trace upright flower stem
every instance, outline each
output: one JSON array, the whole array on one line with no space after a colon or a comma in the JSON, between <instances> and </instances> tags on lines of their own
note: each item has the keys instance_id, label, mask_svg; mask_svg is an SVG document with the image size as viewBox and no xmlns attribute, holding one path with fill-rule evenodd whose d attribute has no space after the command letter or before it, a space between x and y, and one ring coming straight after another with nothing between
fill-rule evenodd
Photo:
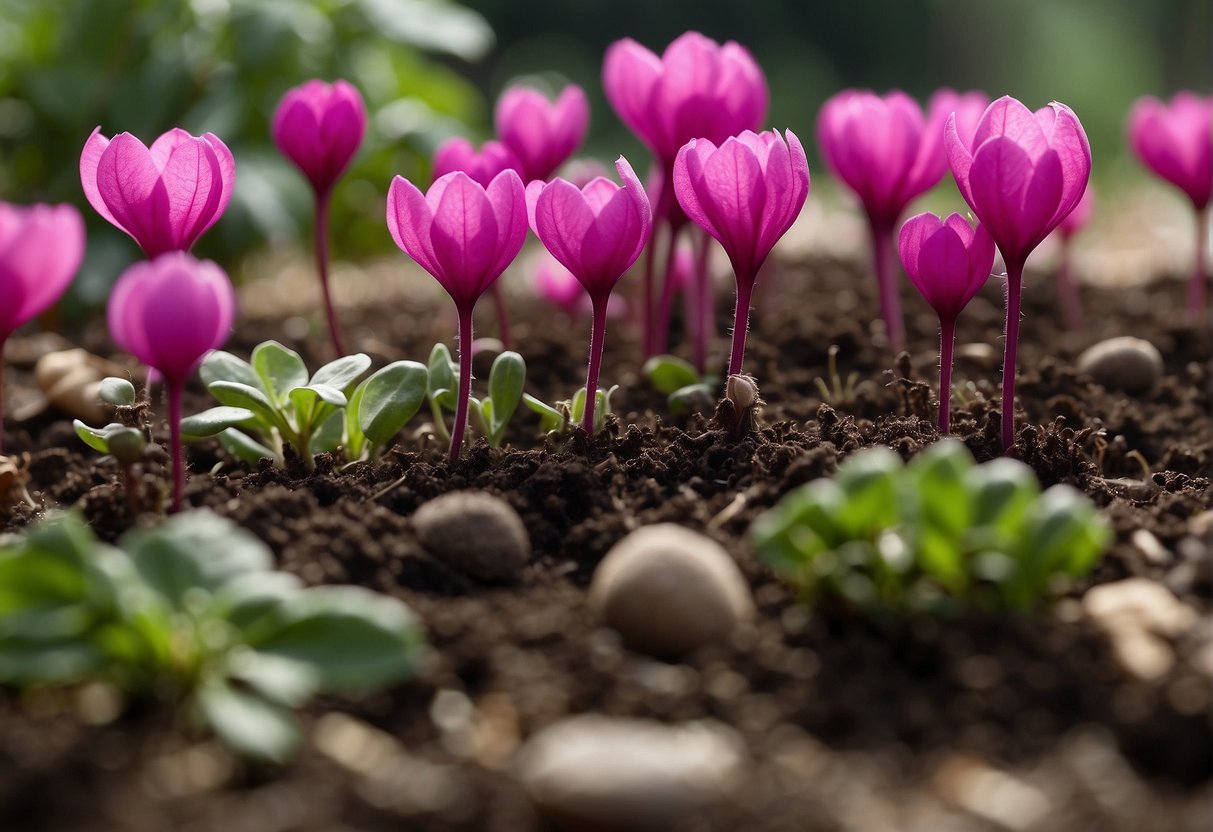
<instances>
[{"instance_id":1,"label":"upright flower stem","mask_svg":"<svg viewBox=\"0 0 1213 832\"><path fill-rule=\"evenodd\" d=\"M472 344L473 338L472 317L472 307L458 309L459 371L459 387L455 421L451 433L451 441L448 459L452 462L457 460L461 451L462 443L467 424L472 372Z\"/></svg>"},{"instance_id":2,"label":"upright flower stem","mask_svg":"<svg viewBox=\"0 0 1213 832\"><path fill-rule=\"evenodd\" d=\"M1195 268L1189 282L1187 302L1190 314L1198 320L1204 315L1207 302L1207 284L1210 278L1207 257L1210 227L1210 208L1206 207L1196 212L1196 239Z\"/></svg>"},{"instance_id":3,"label":"upright flower stem","mask_svg":"<svg viewBox=\"0 0 1213 832\"><path fill-rule=\"evenodd\" d=\"M499 281L495 281L490 288L496 316L499 338L505 351L512 349L512 340L510 332L510 321L504 295Z\"/></svg>"},{"instance_id":4,"label":"upright flower stem","mask_svg":"<svg viewBox=\"0 0 1213 832\"><path fill-rule=\"evenodd\" d=\"M1014 444L1014 428L1015 424L1014 401L1016 374L1017 349L1021 309L1021 297L1023 262L1007 261L1007 286L1002 398L1002 442L1004 453L1010 451Z\"/></svg>"},{"instance_id":5,"label":"upright flower stem","mask_svg":"<svg viewBox=\"0 0 1213 832\"><path fill-rule=\"evenodd\" d=\"M1085 324L1081 300L1078 289L1077 283L1072 274L1071 267L1071 243L1068 237L1063 236L1061 242L1060 259L1057 276L1057 282L1059 297L1063 312L1063 316L1067 329L1077 332L1085 329Z\"/></svg>"},{"instance_id":6,"label":"upright flower stem","mask_svg":"<svg viewBox=\"0 0 1213 832\"><path fill-rule=\"evenodd\" d=\"M898 281L895 272L894 223L874 220L870 220L871 239L873 248L874 267L878 283L881 314L890 344L896 353L904 348L905 339Z\"/></svg>"},{"instance_id":7,"label":"upright flower stem","mask_svg":"<svg viewBox=\"0 0 1213 832\"><path fill-rule=\"evenodd\" d=\"M180 426L183 414L184 381L170 381L166 379L165 385L168 402L168 413L170 436L170 450L173 472L173 493L170 513L177 513L182 509L185 480L185 468Z\"/></svg>"},{"instance_id":8,"label":"upright flower stem","mask_svg":"<svg viewBox=\"0 0 1213 832\"><path fill-rule=\"evenodd\" d=\"M665 266L660 297L660 302L653 337L652 346L654 354L663 354L668 351L669 339L669 330L672 314L675 287L672 278L676 255L677 241L680 229L675 227L671 226L665 260Z\"/></svg>"},{"instance_id":9,"label":"upright flower stem","mask_svg":"<svg viewBox=\"0 0 1213 832\"><path fill-rule=\"evenodd\" d=\"M748 330L748 323L751 299L755 275L749 275L737 274L736 290L735 322L732 340L732 347L728 375L733 375L741 373Z\"/></svg>"},{"instance_id":10,"label":"upright flower stem","mask_svg":"<svg viewBox=\"0 0 1213 832\"><path fill-rule=\"evenodd\" d=\"M940 434L948 434L950 430L950 397L954 347L955 343L955 319L940 319L940 374L938 426Z\"/></svg>"},{"instance_id":11,"label":"upright flower stem","mask_svg":"<svg viewBox=\"0 0 1213 832\"><path fill-rule=\"evenodd\" d=\"M706 371L708 347L713 334L715 299L712 289L708 265L711 248L711 238L706 231L698 229L696 235L696 246L694 258L694 274L687 291L694 301L694 314L688 317L692 321L694 366L701 377Z\"/></svg>"},{"instance_id":12,"label":"upright flower stem","mask_svg":"<svg viewBox=\"0 0 1213 832\"><path fill-rule=\"evenodd\" d=\"M597 390L603 352L610 292L591 295L592 307L592 331L587 373L586 398L582 426L588 436L593 437Z\"/></svg>"},{"instance_id":13,"label":"upright flower stem","mask_svg":"<svg viewBox=\"0 0 1213 832\"><path fill-rule=\"evenodd\" d=\"M328 276L329 253L328 248L328 235L330 191L317 191L314 224L314 240L317 269L321 284L324 304L332 343L337 357L345 356L345 352L341 335L339 322L331 298Z\"/></svg>"}]
</instances>

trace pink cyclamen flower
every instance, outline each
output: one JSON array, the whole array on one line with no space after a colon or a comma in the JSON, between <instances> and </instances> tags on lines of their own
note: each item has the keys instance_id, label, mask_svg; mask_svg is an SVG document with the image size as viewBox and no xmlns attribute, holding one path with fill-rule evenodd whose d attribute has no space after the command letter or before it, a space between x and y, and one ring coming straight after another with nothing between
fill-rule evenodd
<instances>
[{"instance_id":1,"label":"pink cyclamen flower","mask_svg":"<svg viewBox=\"0 0 1213 832\"><path fill-rule=\"evenodd\" d=\"M943 221L933 213L923 213L908 220L902 227L899 238L899 257L909 279L936 312L940 321L940 352L939 431L946 434L950 426L950 388L956 319L964 308L985 283L991 273L995 252L994 242L982 226L971 227L966 219L955 212Z\"/></svg>"},{"instance_id":2,"label":"pink cyclamen flower","mask_svg":"<svg viewBox=\"0 0 1213 832\"><path fill-rule=\"evenodd\" d=\"M444 141L435 152L432 177L436 180L452 172L461 171L483 187L487 187L500 172L512 169L522 176L522 165L515 153L502 142L491 140L484 143L479 150L467 138L455 136Z\"/></svg>"},{"instance_id":3,"label":"pink cyclamen flower","mask_svg":"<svg viewBox=\"0 0 1213 832\"><path fill-rule=\"evenodd\" d=\"M546 302L558 308L569 317L592 316L592 305L589 295L574 275L549 252L545 248L531 265L532 282L535 293ZM621 317L627 311L623 297L612 294L608 303L607 318L612 319Z\"/></svg>"},{"instance_id":4,"label":"pink cyclamen flower","mask_svg":"<svg viewBox=\"0 0 1213 832\"><path fill-rule=\"evenodd\" d=\"M211 132L196 138L178 127L160 136L149 148L130 133L120 133L111 140L100 134L100 126L93 131L83 149L80 162L81 183L88 201L102 217L131 236L151 259L167 251L188 251L200 236L222 216L232 197L235 171L234 160L226 145Z\"/></svg>"},{"instance_id":5,"label":"pink cyclamen flower","mask_svg":"<svg viewBox=\"0 0 1213 832\"><path fill-rule=\"evenodd\" d=\"M520 159L523 180L547 179L567 160L583 141L589 126L589 105L584 91L579 85L569 84L553 102L537 90L521 86L508 89L500 96L495 109L495 126L500 139Z\"/></svg>"},{"instance_id":6,"label":"pink cyclamen flower","mask_svg":"<svg viewBox=\"0 0 1213 832\"><path fill-rule=\"evenodd\" d=\"M180 434L184 385L207 352L223 345L230 335L235 312L235 296L230 280L224 271L211 261L200 261L183 252L169 252L150 261L135 263L120 276L110 295L107 316L111 336L119 346L159 373L165 382L168 397L171 451L174 462L173 511L180 510L185 476Z\"/></svg>"},{"instance_id":7,"label":"pink cyclamen flower","mask_svg":"<svg viewBox=\"0 0 1213 832\"><path fill-rule=\"evenodd\" d=\"M327 193L343 174L360 148L367 128L367 112L361 95L354 86L342 79L330 84L320 80L312 80L286 91L273 117L272 134L278 149L302 171L317 193Z\"/></svg>"},{"instance_id":8,"label":"pink cyclamen flower","mask_svg":"<svg viewBox=\"0 0 1213 832\"><path fill-rule=\"evenodd\" d=\"M963 197L996 243L1007 267L1007 310L1003 368L1002 439L1005 450L1014 443L1014 387L1023 269L1028 255L1075 208L1087 186L1091 167L1090 147L1080 121L1067 106L1054 102L1034 113L1018 101L1006 95L990 105L980 121L970 147L959 136L954 116L947 123L946 145L952 172Z\"/></svg>"},{"instance_id":9,"label":"pink cyclamen flower","mask_svg":"<svg viewBox=\"0 0 1213 832\"><path fill-rule=\"evenodd\" d=\"M71 205L45 205L21 206L0 201L0 289L5 301L0 307L0 362L7 339L20 327L45 311L63 295L77 272L85 251L85 228L79 211ZM2 449L3 421L3 392L0 388L0 449Z\"/></svg>"},{"instance_id":10,"label":"pink cyclamen flower","mask_svg":"<svg viewBox=\"0 0 1213 832\"><path fill-rule=\"evenodd\" d=\"M1092 215L1094 207L1093 188L1088 187L1074 209L1061 222L1055 231L1060 239L1060 247L1057 283L1060 303L1067 328L1073 331L1081 331L1085 326L1084 315L1077 284L1071 272L1071 239L1087 225Z\"/></svg>"},{"instance_id":11,"label":"pink cyclamen flower","mask_svg":"<svg viewBox=\"0 0 1213 832\"><path fill-rule=\"evenodd\" d=\"M774 130L756 134L748 131L724 141L719 147L706 140L690 140L678 154L674 168L674 188L678 201L689 218L722 244L733 266L738 291L729 375L741 373L748 325L750 298L757 273L776 243L792 225L802 209L810 188L810 176L804 148L792 130L786 130L786 139Z\"/></svg>"},{"instance_id":12,"label":"pink cyclamen flower","mask_svg":"<svg viewBox=\"0 0 1213 832\"><path fill-rule=\"evenodd\" d=\"M273 117L272 134L279 151L294 163L311 183L315 195L314 234L315 253L325 309L334 350L338 356L345 355L339 324L330 294L328 276L328 212L332 189L353 160L363 140L367 124L367 113L362 97L354 86L343 80L329 84L321 80L312 80L289 90L282 99Z\"/></svg>"},{"instance_id":13,"label":"pink cyclamen flower","mask_svg":"<svg viewBox=\"0 0 1213 832\"><path fill-rule=\"evenodd\" d=\"M472 320L475 304L517 256L527 235L527 208L524 188L518 174L511 168L500 172L486 188L461 171L446 174L434 182L425 194L405 178L396 175L391 184L387 201L387 225L395 243L444 286L456 306L459 322L460 377L455 426L451 433L450 460L458 459L467 422L470 391L473 331Z\"/></svg>"},{"instance_id":14,"label":"pink cyclamen flower","mask_svg":"<svg viewBox=\"0 0 1213 832\"><path fill-rule=\"evenodd\" d=\"M575 276L589 295L593 309L592 335L587 374L586 397L583 426L588 436L593 433L595 403L610 295L619 279L635 261L649 240L652 229L652 211L647 195L628 161L622 155L615 163L623 186L604 178L596 178L580 189L560 177L549 183L534 180L527 188L527 207L531 228L550 253Z\"/></svg>"},{"instance_id":15,"label":"pink cyclamen flower","mask_svg":"<svg viewBox=\"0 0 1213 832\"><path fill-rule=\"evenodd\" d=\"M1168 105L1149 95L1136 101L1129 117L1129 143L1141 162L1159 176L1182 190L1193 204L1197 221L1197 244L1194 270L1189 282L1188 304L1191 314L1201 315L1207 303L1209 274L1206 259L1206 249L1209 232L1209 207L1213 194L1213 96L1202 97L1186 91L1175 94Z\"/></svg>"},{"instance_id":16,"label":"pink cyclamen flower","mask_svg":"<svg viewBox=\"0 0 1213 832\"><path fill-rule=\"evenodd\" d=\"M681 147L692 139L705 139L717 145L745 130L760 130L769 104L769 89L761 68L746 49L733 41L722 44L691 30L671 42L660 57L629 37L615 42L607 49L603 70L604 94L621 120L648 147L654 157L656 182L653 203L655 220L669 229L668 253L675 251L674 241L686 220L674 195L672 179L674 161ZM655 249L660 245L657 233L645 259L643 295L644 349L646 357L659 351L669 322L659 318L654 301ZM711 328L708 321L700 321L697 330L705 341ZM698 288L706 296L710 288L705 277ZM664 287L662 305L667 307L670 290ZM696 351L704 351L707 345L697 342ZM672 270L667 262L666 275Z\"/></svg>"},{"instance_id":17,"label":"pink cyclamen flower","mask_svg":"<svg viewBox=\"0 0 1213 832\"><path fill-rule=\"evenodd\" d=\"M818 119L819 142L827 167L853 191L862 203L870 225L876 274L879 285L882 317L892 346L899 350L905 342L897 278L892 272L893 236L897 221L911 200L938 184L948 168L944 147L944 126L949 116L956 113L969 137L975 129L974 109L984 110L989 100L981 93L969 93L962 97L946 87L933 94L926 115L914 100L899 90L880 96L868 90L844 90L825 102Z\"/></svg>"}]
</instances>

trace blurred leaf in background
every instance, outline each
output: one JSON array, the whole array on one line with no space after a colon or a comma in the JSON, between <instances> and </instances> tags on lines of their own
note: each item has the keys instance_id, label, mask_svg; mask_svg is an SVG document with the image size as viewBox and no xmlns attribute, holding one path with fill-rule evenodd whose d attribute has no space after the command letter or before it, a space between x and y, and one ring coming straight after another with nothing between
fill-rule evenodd
<instances>
[{"instance_id":1,"label":"blurred leaf in background","mask_svg":"<svg viewBox=\"0 0 1213 832\"><path fill-rule=\"evenodd\" d=\"M120 269L140 255L133 242L99 218L85 203L79 182L78 159L85 140L97 124L107 136L127 130L148 143L175 125L194 133L215 132L231 147L238 165L234 199L224 219L200 242L196 252L234 267L237 257L268 242L293 239L310 226L311 197L304 181L274 150L268 127L279 98L290 87L312 77L348 79L362 91L372 117L364 147L335 197L333 223L338 256L358 257L392 248L383 220L383 197L392 175L427 176L430 153L442 139L488 117L483 96L458 67L461 62L480 60L494 45L494 34L482 15L447 0L0 0L0 199L19 202L66 201L80 205L89 223L89 256L74 289L76 304L101 303Z\"/></svg>"}]
</instances>

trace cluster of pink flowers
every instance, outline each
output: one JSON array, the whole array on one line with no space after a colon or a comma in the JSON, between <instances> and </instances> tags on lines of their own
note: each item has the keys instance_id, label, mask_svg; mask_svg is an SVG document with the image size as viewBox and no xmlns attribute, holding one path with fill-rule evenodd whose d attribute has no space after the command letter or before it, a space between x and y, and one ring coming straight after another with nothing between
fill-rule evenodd
<instances>
[{"instance_id":1,"label":"cluster of pink flowers","mask_svg":"<svg viewBox=\"0 0 1213 832\"><path fill-rule=\"evenodd\" d=\"M553 176L584 141L590 116L585 91L571 84L553 99L527 87L511 87L497 101L496 138L479 147L457 136L438 149L428 190L398 176L390 184L386 220L393 240L446 289L455 304L459 322L460 390L450 454L458 456L469 412L473 308L516 258L531 230L550 254L541 291L572 315L588 305L592 321L584 429L591 433L608 311L617 282L646 251L640 310L645 355L665 350L672 297L685 291L696 364L705 370L713 304L706 268L712 239L728 254L736 280L736 304L729 374L742 373L751 293L764 261L801 212L811 185L806 153L795 132L761 129L768 106L768 85L756 61L743 47L688 32L659 55L626 38L606 53L602 80L608 102L653 156L648 189L623 156L615 162L618 183L605 174ZM1004 446L1014 441L1014 384L1023 269L1030 254L1055 229L1067 241L1089 218L1090 147L1076 114L1056 101L1034 112L1016 100L944 89L923 108L901 92L841 91L818 114L817 137L827 166L856 196L868 218L885 333L893 349L905 342L893 250L911 282L938 313L941 339L940 431L947 432L952 342L957 316L990 276L996 247L1006 266L1006 322L1002 413ZM149 259L124 272L110 297L109 322L115 342L147 364L167 386L176 470L175 504L180 505L183 475L178 426L183 386L207 352L225 343L236 311L231 283L220 267L190 257L191 246L221 218L232 196L236 165L220 138L172 129L148 146L127 132L108 139L97 129L86 140L79 164L83 192L100 216L134 238ZM344 352L328 288L327 208L332 191L357 154L367 130L367 111L357 90L346 82L311 81L287 92L272 120L273 140L308 180L315 194L315 256L335 351ZM14 330L46 309L64 292L84 257L82 217L70 206L17 207L0 202L0 280L10 299L0 319L0 348ZM1130 145L1145 165L1186 193L1206 230L1213 187L1213 100L1181 92L1169 104L1143 98L1130 114ZM898 227L910 202L940 182L949 168L978 225L960 216L917 215ZM1198 313L1207 305L1207 270L1202 236L1190 289L1190 307ZM1076 293L1062 286L1070 324L1082 326ZM667 268L655 270L661 248Z\"/></svg>"}]
</instances>

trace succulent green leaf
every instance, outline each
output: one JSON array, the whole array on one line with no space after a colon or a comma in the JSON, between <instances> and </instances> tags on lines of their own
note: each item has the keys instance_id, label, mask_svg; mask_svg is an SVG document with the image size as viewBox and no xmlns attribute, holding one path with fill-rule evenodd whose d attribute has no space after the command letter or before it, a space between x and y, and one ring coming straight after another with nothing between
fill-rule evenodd
<instances>
[{"instance_id":1,"label":"succulent green leaf","mask_svg":"<svg viewBox=\"0 0 1213 832\"><path fill-rule=\"evenodd\" d=\"M247 464L255 466L263 459L279 461L274 451L242 432L233 428L228 428L217 435L222 447L234 456Z\"/></svg>"},{"instance_id":2,"label":"succulent green leaf","mask_svg":"<svg viewBox=\"0 0 1213 832\"><path fill-rule=\"evenodd\" d=\"M238 690L216 679L204 685L196 694L196 705L203 720L227 746L246 756L279 763L289 760L297 750L300 740L298 728L290 710L253 693Z\"/></svg>"},{"instance_id":3,"label":"succulent green leaf","mask_svg":"<svg viewBox=\"0 0 1213 832\"><path fill-rule=\"evenodd\" d=\"M110 428L123 427L117 423L112 423L101 429L92 428L76 418L72 423L76 434L87 446L103 454L109 453L108 438Z\"/></svg>"},{"instance_id":4,"label":"succulent green leaf","mask_svg":"<svg viewBox=\"0 0 1213 832\"><path fill-rule=\"evenodd\" d=\"M361 353L339 358L321 367L310 379L308 385L326 385L344 392L371 366L371 357Z\"/></svg>"},{"instance_id":5,"label":"succulent green leaf","mask_svg":"<svg viewBox=\"0 0 1213 832\"><path fill-rule=\"evenodd\" d=\"M264 384L251 364L226 351L217 350L210 353L200 365L199 374L204 384L209 388L211 384L220 381L239 383L256 389L264 394L266 390Z\"/></svg>"},{"instance_id":6,"label":"succulent green leaf","mask_svg":"<svg viewBox=\"0 0 1213 832\"><path fill-rule=\"evenodd\" d=\"M246 408L223 405L211 408L205 411L184 418L181 422L181 432L187 438L199 438L213 436L227 429L247 422L257 418L253 411Z\"/></svg>"},{"instance_id":7,"label":"succulent green leaf","mask_svg":"<svg viewBox=\"0 0 1213 832\"><path fill-rule=\"evenodd\" d=\"M494 361L490 371L489 384L490 398L492 402L492 416L486 419L492 432L499 437L517 409L522 397L526 378L526 367L524 359L516 352L508 351L500 354Z\"/></svg>"},{"instance_id":8,"label":"succulent green leaf","mask_svg":"<svg viewBox=\"0 0 1213 832\"><path fill-rule=\"evenodd\" d=\"M116 377L107 377L102 379L99 386L99 395L102 400L112 405L119 406L132 406L136 400L136 392L132 383L127 379Z\"/></svg>"},{"instance_id":9,"label":"succulent green leaf","mask_svg":"<svg viewBox=\"0 0 1213 832\"><path fill-rule=\"evenodd\" d=\"M287 428L281 415L266 394L254 387L237 382L217 381L208 385L208 390L221 404L251 411L267 428L276 427Z\"/></svg>"},{"instance_id":10,"label":"succulent green leaf","mask_svg":"<svg viewBox=\"0 0 1213 832\"><path fill-rule=\"evenodd\" d=\"M275 341L271 340L258 345L253 351L251 358L252 366L261 380L271 400L280 405L285 403L290 392L295 388L307 385L309 376L306 366L299 354Z\"/></svg>"},{"instance_id":11,"label":"succulent green leaf","mask_svg":"<svg viewBox=\"0 0 1213 832\"><path fill-rule=\"evenodd\" d=\"M452 361L450 353L445 344L439 343L433 347L427 364L428 374L428 396L442 408L449 410L454 409L456 405L455 399L458 386L458 378L457 365Z\"/></svg>"},{"instance_id":12,"label":"succulent green leaf","mask_svg":"<svg viewBox=\"0 0 1213 832\"><path fill-rule=\"evenodd\" d=\"M643 366L642 372L659 392L670 395L682 388L698 384L702 381L693 365L683 359L670 355L662 355L649 358Z\"/></svg>"},{"instance_id":13,"label":"succulent green leaf","mask_svg":"<svg viewBox=\"0 0 1213 832\"><path fill-rule=\"evenodd\" d=\"M396 435L420 410L425 400L429 375L426 367L414 361L397 361L382 368L359 385L354 394L358 399L356 408L352 406L347 414L347 426L353 426L369 442L372 452Z\"/></svg>"},{"instance_id":14,"label":"succulent green leaf","mask_svg":"<svg viewBox=\"0 0 1213 832\"><path fill-rule=\"evenodd\" d=\"M868 538L898 522L900 515L899 499L900 495L899 482L902 466L901 459L891 450L879 446L858 452L844 462L837 472L836 481L847 497L838 519L839 525L849 534L861 539Z\"/></svg>"}]
</instances>

